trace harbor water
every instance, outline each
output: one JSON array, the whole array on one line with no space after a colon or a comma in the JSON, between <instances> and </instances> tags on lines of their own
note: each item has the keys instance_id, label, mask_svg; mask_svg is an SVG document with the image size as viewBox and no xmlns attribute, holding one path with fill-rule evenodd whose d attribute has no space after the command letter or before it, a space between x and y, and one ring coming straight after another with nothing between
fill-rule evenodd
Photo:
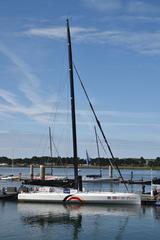
<instances>
[{"instance_id":1,"label":"harbor water","mask_svg":"<svg viewBox=\"0 0 160 240\"><path fill-rule=\"evenodd\" d=\"M142 239L149 240L157 240L160 235L160 207L134 206L120 206L79 206L75 205L67 206L52 204L24 203L20 203L16 201L4 201L0 200L0 214L1 218L0 229L0 239L7 240L21 239L25 240L29 239L36 240L47 240L52 239L57 240L61 239L66 240L73 240L98 239L123 240L134 239L138 240ZM110 189L114 190L118 189L120 191L125 189L121 184L90 184L86 183L84 187L92 190L97 189L105 190ZM11 174L11 170L14 175L21 173L23 177L29 175L29 168L0 168L0 175L6 175ZM150 179L151 175L154 177L159 177L160 171L153 171L153 172L146 170L134 170L134 178L139 179L144 178L144 180ZM0 180L0 186L19 186L21 182L14 182L4 181ZM81 174L97 173L98 169L81 169ZM129 185L130 191L141 191L141 185ZM123 170L123 175L125 179L129 179L131 170ZM58 168L54 169L55 175L62 175L64 169ZM67 175L71 175L72 169L68 169ZM35 174L39 174L39 169L35 169ZM107 174L107 170L103 170L103 174ZM146 186L147 190L149 190L151 186Z\"/></svg>"}]
</instances>

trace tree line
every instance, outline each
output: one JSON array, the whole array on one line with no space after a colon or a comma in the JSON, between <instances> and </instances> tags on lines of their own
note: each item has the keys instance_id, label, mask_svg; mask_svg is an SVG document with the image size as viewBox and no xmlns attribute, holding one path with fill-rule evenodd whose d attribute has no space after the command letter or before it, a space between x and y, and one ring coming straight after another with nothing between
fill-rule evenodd
<instances>
[{"instance_id":1,"label":"tree line","mask_svg":"<svg viewBox=\"0 0 160 240\"><path fill-rule=\"evenodd\" d=\"M52 158L48 156L36 157L38 156L34 156L30 158L19 158L11 159L7 157L0 157L0 163L1 165L6 164L10 166L14 165L21 166L27 166L31 164L37 165L44 164L50 166L50 165L61 166L71 165L74 164L74 159L71 157L54 157ZM159 167L160 165L160 157L158 157L154 159L146 159L142 157L138 158L116 158L113 160L111 160L114 166L114 162L115 160L118 165L119 166L123 166L142 167L148 166L151 167ZM89 165L94 166L109 166L110 164L109 158L99 158L101 159L95 158L91 158L89 164ZM81 165L86 165L87 163L85 159L82 159L78 158L78 163Z\"/></svg>"}]
</instances>

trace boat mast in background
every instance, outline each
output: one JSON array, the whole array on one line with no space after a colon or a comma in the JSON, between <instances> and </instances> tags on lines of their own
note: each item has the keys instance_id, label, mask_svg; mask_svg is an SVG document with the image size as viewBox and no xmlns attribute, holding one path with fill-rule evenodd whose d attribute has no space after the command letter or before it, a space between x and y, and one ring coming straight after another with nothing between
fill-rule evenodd
<instances>
[{"instance_id":1,"label":"boat mast in background","mask_svg":"<svg viewBox=\"0 0 160 240\"><path fill-rule=\"evenodd\" d=\"M102 177L102 172L100 158L100 153L99 148L98 137L96 127L95 125L94 127L96 139L97 150L99 163L100 169L100 177Z\"/></svg>"},{"instance_id":2,"label":"boat mast in background","mask_svg":"<svg viewBox=\"0 0 160 240\"><path fill-rule=\"evenodd\" d=\"M75 189L78 189L78 165L77 148L77 142L76 125L76 121L75 108L75 104L74 87L73 69L72 54L71 38L70 33L69 21L68 19L66 20L67 24L67 31L68 49L68 53L69 69L70 85L70 89L71 105L71 109L72 127L72 132L73 146L73 150L74 168L74 175L75 185Z\"/></svg>"},{"instance_id":3,"label":"boat mast in background","mask_svg":"<svg viewBox=\"0 0 160 240\"><path fill-rule=\"evenodd\" d=\"M53 161L53 157L52 144L52 138L51 129L49 125L49 134L50 148L50 153L51 161ZM51 175L53 175L53 168L51 165ZM52 164L52 163L51 162L51 164Z\"/></svg>"}]
</instances>

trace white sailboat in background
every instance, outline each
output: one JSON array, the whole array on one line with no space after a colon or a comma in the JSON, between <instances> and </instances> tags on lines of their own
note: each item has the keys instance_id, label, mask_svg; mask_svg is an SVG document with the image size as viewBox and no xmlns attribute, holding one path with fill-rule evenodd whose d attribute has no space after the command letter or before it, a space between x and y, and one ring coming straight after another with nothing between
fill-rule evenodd
<instances>
[{"instance_id":1,"label":"white sailboat in background","mask_svg":"<svg viewBox=\"0 0 160 240\"><path fill-rule=\"evenodd\" d=\"M67 188L68 189L52 188L53 187L45 188L40 188L36 191L27 192L23 192L19 193L18 198L19 201L32 202L44 202L63 203L61 204L68 203L74 203L95 204L93 203L100 204L124 204L131 205L140 204L140 198L139 194L124 192L102 192L96 191L98 192L83 191L82 184L82 177L78 175L78 163L77 148L76 125L75 105L74 88L73 70L72 55L71 38L70 34L69 21L67 18L67 28L68 50L69 67L70 81L71 108L72 126L73 147L74 169L74 173L75 189L71 189Z\"/></svg>"},{"instance_id":2,"label":"white sailboat in background","mask_svg":"<svg viewBox=\"0 0 160 240\"><path fill-rule=\"evenodd\" d=\"M108 177L103 175L102 173L102 169L100 159L100 152L99 148L98 137L95 125L94 127L96 139L97 152L97 156L99 161L99 174L87 174L87 175L82 177L83 182L98 183L106 183L115 182L113 183L119 182L119 178L114 178L113 175L113 165L109 165L108 172L109 172ZM86 152L86 162L88 166L91 164L91 157L90 159L87 149Z\"/></svg>"}]
</instances>

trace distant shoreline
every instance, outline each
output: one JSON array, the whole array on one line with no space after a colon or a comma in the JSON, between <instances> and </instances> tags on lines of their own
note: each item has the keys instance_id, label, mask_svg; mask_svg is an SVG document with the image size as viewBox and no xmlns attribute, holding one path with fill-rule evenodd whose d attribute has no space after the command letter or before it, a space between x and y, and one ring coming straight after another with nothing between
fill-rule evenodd
<instances>
[{"instance_id":1,"label":"distant shoreline","mask_svg":"<svg viewBox=\"0 0 160 240\"><path fill-rule=\"evenodd\" d=\"M142 157L138 158L116 158L112 159L108 158L104 158L100 157L102 158L90 158L88 162L85 158L84 160L79 158L77 159L79 168L88 168L88 164L89 162L89 168L91 168L96 169L100 167L106 169L112 164L109 162L112 162L113 166L119 165L117 166L121 169L141 169L150 170L148 169L160 170L160 157L158 157L154 159L146 159ZM38 165L45 165L46 167L63 168L63 167L68 168L72 168L76 160L72 157L54 157L52 158L48 156L44 156L40 157L34 156L31 158L17 158L13 159L6 157L2 156L1 158L0 156L0 167L9 167L13 166L20 167L28 167L32 164L35 168L40 166Z\"/></svg>"},{"instance_id":2,"label":"distant shoreline","mask_svg":"<svg viewBox=\"0 0 160 240\"><path fill-rule=\"evenodd\" d=\"M130 170L128 169L135 170L160 170L160 167L158 166L153 167L155 166L152 167L152 168L148 166L130 166L132 165L128 166L129 165L125 166L119 166L120 169L126 169ZM74 168L74 166L72 165L66 165L62 166L58 165L50 166L45 165L46 168ZM90 166L83 165L79 166L79 169L86 169L84 168L89 169L87 168L93 169L97 169L101 167L99 166ZM31 166L29 165L14 165L14 168L18 167L19 168L24 168L24 167L28 168ZM3 167L10 168L12 167L12 165L0 165L0 168L5 168ZM101 166L102 169L108 169L108 166ZM34 165L33 163L34 168L38 168L41 166L39 165Z\"/></svg>"}]
</instances>

